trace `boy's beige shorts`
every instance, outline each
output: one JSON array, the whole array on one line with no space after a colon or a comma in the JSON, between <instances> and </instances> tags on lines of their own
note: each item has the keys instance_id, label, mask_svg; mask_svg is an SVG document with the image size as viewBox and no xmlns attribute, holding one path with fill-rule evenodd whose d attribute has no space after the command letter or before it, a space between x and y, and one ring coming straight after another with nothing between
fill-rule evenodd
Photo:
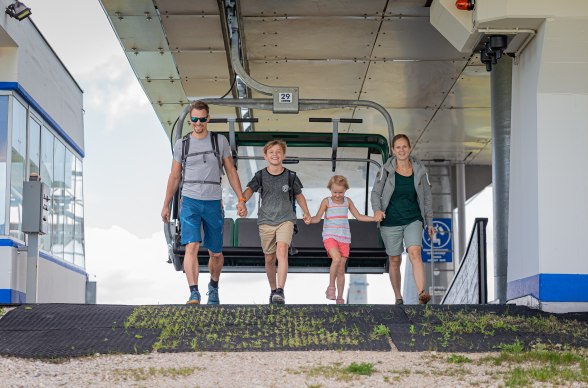
<instances>
[{"instance_id":1,"label":"boy's beige shorts","mask_svg":"<svg viewBox=\"0 0 588 388\"><path fill-rule=\"evenodd\" d=\"M294 223L291 221L287 221L275 226L263 224L258 226L262 249L265 254L271 254L276 252L277 246L277 242L282 242L290 246L292 239L294 228Z\"/></svg>"}]
</instances>

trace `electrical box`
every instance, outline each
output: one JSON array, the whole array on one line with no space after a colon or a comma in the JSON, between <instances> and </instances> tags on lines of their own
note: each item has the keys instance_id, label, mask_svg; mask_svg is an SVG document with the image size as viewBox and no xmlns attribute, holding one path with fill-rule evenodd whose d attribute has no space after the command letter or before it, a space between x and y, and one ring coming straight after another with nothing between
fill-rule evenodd
<instances>
[{"instance_id":1,"label":"electrical box","mask_svg":"<svg viewBox=\"0 0 588 388\"><path fill-rule=\"evenodd\" d=\"M273 113L290 113L295 114L299 113L298 91L298 87L291 87L289 88L275 88L273 91Z\"/></svg>"},{"instance_id":2,"label":"electrical box","mask_svg":"<svg viewBox=\"0 0 588 388\"><path fill-rule=\"evenodd\" d=\"M23 189L23 214L22 231L26 233L33 233L46 234L48 230L49 216L49 201L50 199L48 186L40 181L25 181Z\"/></svg>"}]
</instances>

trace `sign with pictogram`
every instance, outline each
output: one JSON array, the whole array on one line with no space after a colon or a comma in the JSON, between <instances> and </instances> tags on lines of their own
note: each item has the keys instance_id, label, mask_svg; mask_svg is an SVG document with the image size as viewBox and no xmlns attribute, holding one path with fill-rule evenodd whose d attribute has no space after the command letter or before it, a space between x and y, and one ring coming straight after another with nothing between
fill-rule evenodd
<instances>
[{"instance_id":1,"label":"sign with pictogram","mask_svg":"<svg viewBox=\"0 0 588 388\"><path fill-rule=\"evenodd\" d=\"M422 256L423 262L431 262L431 250L433 253L435 262L448 263L453 261L452 220L451 218L433 218L433 225L435 229L435 235L432 245L427 230L423 229L422 240Z\"/></svg>"}]
</instances>

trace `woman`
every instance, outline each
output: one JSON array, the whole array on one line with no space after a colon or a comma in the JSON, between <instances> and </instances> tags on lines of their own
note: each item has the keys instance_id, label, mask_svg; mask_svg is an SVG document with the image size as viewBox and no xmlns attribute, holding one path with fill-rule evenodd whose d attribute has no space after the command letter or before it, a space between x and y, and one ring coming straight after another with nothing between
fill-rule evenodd
<instances>
[{"instance_id":1,"label":"woman","mask_svg":"<svg viewBox=\"0 0 588 388\"><path fill-rule=\"evenodd\" d=\"M412 266L420 304L427 304L431 297L424 289L425 285L425 276L421 253L421 233L425 222L430 238L435 233L432 224L432 199L430 185L426 169L421 162L410 156L411 148L410 142L407 136L403 134L398 134L392 140L392 150L394 157L389 159L385 164L374 185L371 195L371 202L376 220L380 221L380 231L389 259L389 274L396 300L396 304L402 304L400 267L404 241Z\"/></svg>"}]
</instances>

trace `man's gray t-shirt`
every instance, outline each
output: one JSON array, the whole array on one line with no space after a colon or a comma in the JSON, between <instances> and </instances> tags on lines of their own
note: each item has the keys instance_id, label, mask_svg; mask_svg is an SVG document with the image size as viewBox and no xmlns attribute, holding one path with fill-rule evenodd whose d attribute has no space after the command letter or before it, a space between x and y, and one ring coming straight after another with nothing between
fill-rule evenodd
<instances>
[{"instance_id":1,"label":"man's gray t-shirt","mask_svg":"<svg viewBox=\"0 0 588 388\"><path fill-rule=\"evenodd\" d=\"M275 226L287 221L291 221L295 222L296 216L290 198L288 176L288 171L286 168L280 175L271 175L265 167L262 171L262 191L261 206L258 212L258 225L270 225ZM302 192L303 186L296 175L293 184L293 189L294 197ZM255 177L246 185L254 192L257 192L260 187Z\"/></svg>"},{"instance_id":2,"label":"man's gray t-shirt","mask_svg":"<svg viewBox=\"0 0 588 388\"><path fill-rule=\"evenodd\" d=\"M184 181L205 181L220 182L221 172L219 168L218 160L214 153L208 153L188 157L186 160L186 165L184 173ZM222 199L222 189L219 184L183 182L182 195L193 199L204 200L218 200ZM213 151L209 132L205 138L200 139L190 136L189 154L207 151ZM218 139L219 152L223 160L230 155L230 148L227 140L224 136L219 134ZM182 139L180 139L174 144L173 157L177 162L182 163Z\"/></svg>"}]
</instances>

